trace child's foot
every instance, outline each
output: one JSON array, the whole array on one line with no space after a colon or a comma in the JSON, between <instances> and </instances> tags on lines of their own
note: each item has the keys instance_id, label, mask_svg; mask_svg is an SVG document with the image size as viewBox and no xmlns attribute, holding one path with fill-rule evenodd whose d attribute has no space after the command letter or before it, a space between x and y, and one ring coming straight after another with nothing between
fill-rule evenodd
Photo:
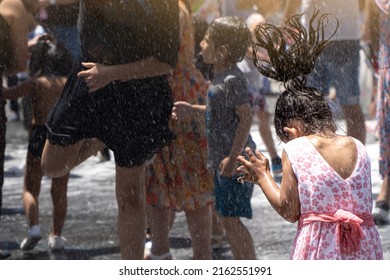
<instances>
[{"instance_id":1,"label":"child's foot","mask_svg":"<svg viewBox=\"0 0 390 280\"><path fill-rule=\"evenodd\" d=\"M31 227L28 233L28 236L24 239L20 245L20 248L24 251L28 251L34 249L37 244L41 239L42 238L41 233L40 227L37 225L35 225Z\"/></svg>"},{"instance_id":2,"label":"child's foot","mask_svg":"<svg viewBox=\"0 0 390 280\"><path fill-rule=\"evenodd\" d=\"M272 166L271 164L271 169L274 176L277 176L281 174L282 172L282 161L280 157L278 156L271 160Z\"/></svg>"}]
</instances>

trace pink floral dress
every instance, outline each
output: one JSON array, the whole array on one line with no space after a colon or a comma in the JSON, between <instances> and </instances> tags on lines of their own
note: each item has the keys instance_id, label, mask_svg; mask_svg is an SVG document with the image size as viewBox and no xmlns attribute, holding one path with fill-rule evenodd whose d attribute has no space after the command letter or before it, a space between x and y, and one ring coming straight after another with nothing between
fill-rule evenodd
<instances>
[{"instance_id":1,"label":"pink floral dress","mask_svg":"<svg viewBox=\"0 0 390 280\"><path fill-rule=\"evenodd\" d=\"M348 259L383 259L382 247L379 235L371 216L372 204L371 168L369 159L363 144L354 138L358 151L358 157L355 169L349 178L343 179L325 160L307 137L301 137L287 143L284 148L287 154L298 182L298 187L301 213L297 231L290 257L292 259L327 259L331 260Z\"/></svg>"}]
</instances>

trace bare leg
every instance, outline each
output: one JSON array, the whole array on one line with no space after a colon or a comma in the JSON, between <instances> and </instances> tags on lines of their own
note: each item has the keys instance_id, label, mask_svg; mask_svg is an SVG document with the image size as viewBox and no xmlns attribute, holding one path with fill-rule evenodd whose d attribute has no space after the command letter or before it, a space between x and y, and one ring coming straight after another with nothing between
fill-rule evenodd
<instances>
[{"instance_id":1,"label":"bare leg","mask_svg":"<svg viewBox=\"0 0 390 280\"><path fill-rule=\"evenodd\" d=\"M148 221L151 232L151 237L152 247L150 251L154 256L160 256L165 254L170 251L169 240L169 234L171 215L172 210L165 208L160 208L148 205ZM153 259L149 256L145 255L144 258L147 259Z\"/></svg>"},{"instance_id":2,"label":"bare leg","mask_svg":"<svg viewBox=\"0 0 390 280\"><path fill-rule=\"evenodd\" d=\"M28 221L29 227L39 224L39 195L41 186L42 172L40 162L41 161L29 153L27 154L26 167L24 177L23 195L22 196L25 214Z\"/></svg>"},{"instance_id":3,"label":"bare leg","mask_svg":"<svg viewBox=\"0 0 390 280\"><path fill-rule=\"evenodd\" d=\"M43 171L47 176L55 178L58 177L62 177L68 174L73 168L81 163L91 156L95 154L106 146L103 142L95 138L81 140L74 145L64 146L54 145L47 141L46 141L42 156L41 166Z\"/></svg>"},{"instance_id":4,"label":"bare leg","mask_svg":"<svg viewBox=\"0 0 390 280\"><path fill-rule=\"evenodd\" d=\"M209 205L204 207L199 208L193 211L186 211L186 216L191 238L193 250L193 259L201 260L205 260L212 259L211 236L211 206Z\"/></svg>"},{"instance_id":5,"label":"bare leg","mask_svg":"<svg viewBox=\"0 0 390 280\"><path fill-rule=\"evenodd\" d=\"M235 259L238 260L253 260L257 258L255 253L253 241L250 232L238 217L225 217L219 216L222 223L224 227L226 235Z\"/></svg>"},{"instance_id":6,"label":"bare leg","mask_svg":"<svg viewBox=\"0 0 390 280\"><path fill-rule=\"evenodd\" d=\"M145 239L145 233L144 231L146 223L145 198L145 164L129 168L116 166L116 195L118 207L118 233L122 259L143 259Z\"/></svg>"},{"instance_id":7,"label":"bare leg","mask_svg":"<svg viewBox=\"0 0 390 280\"><path fill-rule=\"evenodd\" d=\"M264 111L258 111L257 114L259 121L259 132L262 139L270 155L271 159L273 159L277 157L277 151L275 146L273 137L270 126L269 119L269 113Z\"/></svg>"},{"instance_id":8,"label":"bare leg","mask_svg":"<svg viewBox=\"0 0 390 280\"><path fill-rule=\"evenodd\" d=\"M224 229L221 223L219 217L218 219L218 214L216 212L214 208L213 207L211 211L212 213L212 235L219 236L223 236L224 234Z\"/></svg>"},{"instance_id":9,"label":"bare leg","mask_svg":"<svg viewBox=\"0 0 390 280\"><path fill-rule=\"evenodd\" d=\"M168 226L169 230L171 230L173 226L175 220L176 214L177 213L173 210L169 210L169 222Z\"/></svg>"},{"instance_id":10,"label":"bare leg","mask_svg":"<svg viewBox=\"0 0 390 280\"><path fill-rule=\"evenodd\" d=\"M51 194L53 205L53 224L52 235L60 236L62 232L64 226L67 210L67 187L69 175L65 175L64 177L56 178L52 178Z\"/></svg>"},{"instance_id":11,"label":"bare leg","mask_svg":"<svg viewBox=\"0 0 390 280\"><path fill-rule=\"evenodd\" d=\"M364 114L360 105L356 104L357 105L352 105L344 106L342 107L347 127L347 134L352 137L356 138L364 144L365 144L366 136L365 119Z\"/></svg>"},{"instance_id":12,"label":"bare leg","mask_svg":"<svg viewBox=\"0 0 390 280\"><path fill-rule=\"evenodd\" d=\"M382 184L380 192L376 200L379 201L384 201L388 203L390 203L390 182L388 176L386 176L383 181Z\"/></svg>"}]
</instances>

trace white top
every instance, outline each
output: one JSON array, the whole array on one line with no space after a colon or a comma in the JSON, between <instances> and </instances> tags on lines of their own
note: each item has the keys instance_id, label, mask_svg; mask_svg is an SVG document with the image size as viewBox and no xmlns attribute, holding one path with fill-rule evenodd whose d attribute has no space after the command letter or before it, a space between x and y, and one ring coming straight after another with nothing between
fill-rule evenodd
<instances>
[{"instance_id":1,"label":"white top","mask_svg":"<svg viewBox=\"0 0 390 280\"><path fill-rule=\"evenodd\" d=\"M339 22L339 28L336 34L333 38L333 40L359 40L361 36L360 31L360 17L359 0L302 0L302 10L305 14L303 18L303 22L305 26L309 17L312 15L313 8L321 9L321 13L328 13L332 14L338 18ZM330 21L328 27L325 29L327 30L326 34L329 35L332 33L335 28L335 20L330 17Z\"/></svg>"}]
</instances>

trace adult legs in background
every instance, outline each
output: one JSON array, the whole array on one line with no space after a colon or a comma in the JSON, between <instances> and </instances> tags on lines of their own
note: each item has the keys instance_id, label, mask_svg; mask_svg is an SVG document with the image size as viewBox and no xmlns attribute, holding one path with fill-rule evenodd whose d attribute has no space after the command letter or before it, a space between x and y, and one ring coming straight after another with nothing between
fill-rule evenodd
<instances>
[{"instance_id":1,"label":"adult legs in background","mask_svg":"<svg viewBox=\"0 0 390 280\"><path fill-rule=\"evenodd\" d=\"M211 240L212 248L215 249L220 249L223 247L225 239L225 234L223 226L220 221L218 217L218 215L213 206L211 211L212 227L212 231Z\"/></svg>"},{"instance_id":2,"label":"adult legs in background","mask_svg":"<svg viewBox=\"0 0 390 280\"><path fill-rule=\"evenodd\" d=\"M209 205L195 209L185 211L186 217L191 239L193 251L193 259L200 260L212 259L211 241L211 206ZM144 257L146 259L172 259L172 255L170 254L169 235L171 220L172 219L171 210L167 208L160 208L152 206L148 206L148 221L151 231L151 240L152 246L150 249L150 253L146 253ZM204 245L208 243L208 247Z\"/></svg>"},{"instance_id":3,"label":"adult legs in background","mask_svg":"<svg viewBox=\"0 0 390 280\"><path fill-rule=\"evenodd\" d=\"M347 133L348 135L357 139L364 144L365 144L366 138L366 134L365 119L363 111L359 103L354 105L346 105L342 106L342 108L345 119L347 129Z\"/></svg>"},{"instance_id":4,"label":"adult legs in background","mask_svg":"<svg viewBox=\"0 0 390 280\"><path fill-rule=\"evenodd\" d=\"M6 137L6 126L5 111L5 107L3 103L2 105L2 101L0 98L0 215L1 217L2 201L2 191L4 180L4 165L5 157Z\"/></svg>"},{"instance_id":5,"label":"adult legs in background","mask_svg":"<svg viewBox=\"0 0 390 280\"><path fill-rule=\"evenodd\" d=\"M242 222L239 217L228 217L218 216L225 230L226 236L231 248L233 255L236 260L254 260L257 258L255 253L253 240L249 231L245 225Z\"/></svg>"},{"instance_id":6,"label":"adult legs in background","mask_svg":"<svg viewBox=\"0 0 390 280\"><path fill-rule=\"evenodd\" d=\"M122 259L143 259L145 240L146 213L145 204L145 169L146 165L145 163L141 165L128 168L116 166L116 195L118 206L118 233Z\"/></svg>"},{"instance_id":7,"label":"adult legs in background","mask_svg":"<svg viewBox=\"0 0 390 280\"><path fill-rule=\"evenodd\" d=\"M145 236L144 232L146 215L145 214L145 163L141 165L129 168L116 165L116 195L118 206L118 217L117 226L122 259L142 259L143 255ZM104 143L97 139L85 139L80 141L73 145L65 146L52 145L47 140L44 150L42 160L42 166L45 173L54 177L60 177L67 173L76 166L105 147Z\"/></svg>"},{"instance_id":8,"label":"adult legs in background","mask_svg":"<svg viewBox=\"0 0 390 280\"><path fill-rule=\"evenodd\" d=\"M212 259L211 234L211 227L212 229L211 220L211 204L206 206L202 207L192 210L185 211L192 244L193 252L193 259L200 260L205 260ZM205 246L206 243L209 246Z\"/></svg>"},{"instance_id":9,"label":"adult legs in background","mask_svg":"<svg viewBox=\"0 0 390 280\"><path fill-rule=\"evenodd\" d=\"M275 146L273 137L269 123L270 122L269 113L265 111L257 111L257 116L259 120L259 131L263 141L269 153L271 158L274 158L278 156Z\"/></svg>"},{"instance_id":10,"label":"adult legs in background","mask_svg":"<svg viewBox=\"0 0 390 280\"><path fill-rule=\"evenodd\" d=\"M327 95L331 87L334 86L336 91L336 95L342 108L347 128L347 135L354 137L364 144L366 139L365 118L360 103L359 71L360 67L360 44L358 40L341 40L331 42L324 50L318 58L313 72L308 77L308 85L313 86L323 93Z\"/></svg>"},{"instance_id":11,"label":"adult legs in background","mask_svg":"<svg viewBox=\"0 0 390 280\"><path fill-rule=\"evenodd\" d=\"M169 237L170 225L171 214L172 210L168 208L161 208L149 205L147 205L148 217L148 225L150 229L150 238L152 246L147 253L148 247L145 251L144 259L152 260L153 259L172 259L172 255L170 253Z\"/></svg>"},{"instance_id":12,"label":"adult legs in background","mask_svg":"<svg viewBox=\"0 0 390 280\"><path fill-rule=\"evenodd\" d=\"M269 153L271 160L272 165L271 166L272 171L274 176L282 173L282 164L281 159L278 155L272 133L270 125L270 116L268 112L264 110L260 110L256 113L258 118L259 124L259 132L262 139Z\"/></svg>"},{"instance_id":13,"label":"adult legs in background","mask_svg":"<svg viewBox=\"0 0 390 280\"><path fill-rule=\"evenodd\" d=\"M373 213L373 217L376 224L379 225L386 224L388 221L389 212L390 200L390 184L389 177L388 175L384 177L381 188L380 193L379 192L377 199L376 197L375 207Z\"/></svg>"}]
</instances>

